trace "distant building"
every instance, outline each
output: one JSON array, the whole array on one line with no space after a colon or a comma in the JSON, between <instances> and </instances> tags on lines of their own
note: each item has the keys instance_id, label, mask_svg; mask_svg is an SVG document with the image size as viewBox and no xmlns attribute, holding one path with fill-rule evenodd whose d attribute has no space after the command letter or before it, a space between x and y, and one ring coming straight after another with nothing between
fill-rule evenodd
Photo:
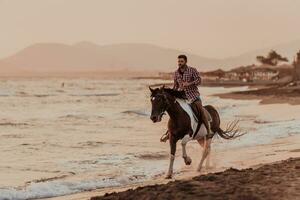
<instances>
[{"instance_id":1,"label":"distant building","mask_svg":"<svg viewBox=\"0 0 300 200\"><path fill-rule=\"evenodd\" d=\"M174 73L171 73L167 72L169 73L165 72L161 72L159 73L159 77L161 77L163 79L173 79Z\"/></svg>"},{"instance_id":2,"label":"distant building","mask_svg":"<svg viewBox=\"0 0 300 200\"><path fill-rule=\"evenodd\" d=\"M219 80L225 77L226 72L224 70L220 69L218 69L218 70L206 72L201 73L201 76L204 78L208 79Z\"/></svg>"},{"instance_id":3,"label":"distant building","mask_svg":"<svg viewBox=\"0 0 300 200\"><path fill-rule=\"evenodd\" d=\"M242 66L231 70L227 72L225 76L230 80L238 81L249 82L253 80L253 76L252 78L253 73L252 70L253 70L253 66L252 65L250 66Z\"/></svg>"},{"instance_id":4,"label":"distant building","mask_svg":"<svg viewBox=\"0 0 300 200\"><path fill-rule=\"evenodd\" d=\"M294 77L296 81L299 81L300 79L300 50L297 54L296 58L293 64L294 66L295 72Z\"/></svg>"},{"instance_id":5,"label":"distant building","mask_svg":"<svg viewBox=\"0 0 300 200\"><path fill-rule=\"evenodd\" d=\"M248 82L259 81L263 81L272 80L277 76L279 72L277 69L271 68L267 66L262 66L250 65L248 66L243 66L236 68L224 73L223 79L225 80L238 81Z\"/></svg>"},{"instance_id":6,"label":"distant building","mask_svg":"<svg viewBox=\"0 0 300 200\"><path fill-rule=\"evenodd\" d=\"M293 78L294 71L292 65L285 64L278 66L262 65L258 66L253 64L254 65L242 66L233 69L229 71L225 71L221 69L216 70L207 72L200 72L201 76L204 80L211 81L229 81L240 82L238 81L247 82L271 81L281 81L286 82ZM159 73L159 77L166 79L172 80L174 73ZM299 61L294 63L298 76L300 81L300 51L299 53Z\"/></svg>"},{"instance_id":7,"label":"distant building","mask_svg":"<svg viewBox=\"0 0 300 200\"><path fill-rule=\"evenodd\" d=\"M257 68L253 70L252 75L252 80L273 80L273 78L277 76L279 72L277 72L279 71L274 69L268 68Z\"/></svg>"}]
</instances>

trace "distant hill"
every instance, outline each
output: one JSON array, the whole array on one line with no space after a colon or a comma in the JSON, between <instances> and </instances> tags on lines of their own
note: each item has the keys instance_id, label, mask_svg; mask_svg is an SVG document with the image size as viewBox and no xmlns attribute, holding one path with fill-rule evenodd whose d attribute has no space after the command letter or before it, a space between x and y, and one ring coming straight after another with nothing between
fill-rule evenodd
<instances>
[{"instance_id":1,"label":"distant hill","mask_svg":"<svg viewBox=\"0 0 300 200\"><path fill-rule=\"evenodd\" d=\"M248 65L256 63L256 56L261 55L266 56L270 50L274 50L283 56L288 58L290 63L293 61L294 56L296 56L296 53L299 52L300 48L300 40L296 40L288 43L282 44L267 48L255 50L253 51L247 52L235 57L229 58L224 59L223 62L224 66L235 66L235 67L243 65Z\"/></svg>"},{"instance_id":2,"label":"distant hill","mask_svg":"<svg viewBox=\"0 0 300 200\"><path fill-rule=\"evenodd\" d=\"M12 64L7 63L3 61L0 61L0 76L6 75L15 74L15 72L24 73L26 70L21 69L17 67Z\"/></svg>"},{"instance_id":3,"label":"distant hill","mask_svg":"<svg viewBox=\"0 0 300 200\"><path fill-rule=\"evenodd\" d=\"M280 45L266 49L259 50L246 53L239 56L223 59L219 59L209 58L187 53L177 50L165 48L149 44L127 44L99 45L88 42L82 42L71 45L56 43L41 43L32 45L24 49L9 57L0 60L0 72L4 74L6 70L12 71L15 70L31 72L72 72L81 71L124 70L168 71L173 70L176 66L176 58L178 54L186 53L189 59L189 64L196 67L202 71L206 71L220 68L227 69L243 65L248 65L256 62L256 55L266 55L270 49L274 49L285 56L291 58L300 48L300 40L291 43Z\"/></svg>"},{"instance_id":4,"label":"distant hill","mask_svg":"<svg viewBox=\"0 0 300 200\"><path fill-rule=\"evenodd\" d=\"M177 55L183 52L177 50L169 49L147 44L119 44L102 46L87 42L81 42L73 45L69 45L54 43L43 43L30 46L13 55L2 60L4 62L18 68L33 71L71 71L108 70L124 69L135 70L151 70L168 71L176 67L176 59ZM208 70L217 63L218 59L211 59L195 55L188 54L189 58L191 64L199 66L204 70Z\"/></svg>"}]
</instances>

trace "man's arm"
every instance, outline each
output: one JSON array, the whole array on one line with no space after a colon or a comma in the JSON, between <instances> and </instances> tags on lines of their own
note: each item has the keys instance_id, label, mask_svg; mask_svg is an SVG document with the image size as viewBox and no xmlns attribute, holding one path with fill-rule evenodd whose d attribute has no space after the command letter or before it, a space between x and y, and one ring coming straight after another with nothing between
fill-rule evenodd
<instances>
[{"instance_id":1,"label":"man's arm","mask_svg":"<svg viewBox=\"0 0 300 200\"><path fill-rule=\"evenodd\" d=\"M200 73L196 70L198 69L194 69L192 74L193 80L194 81L190 84L197 85L195 86L201 85L202 79L201 81Z\"/></svg>"},{"instance_id":2,"label":"man's arm","mask_svg":"<svg viewBox=\"0 0 300 200\"><path fill-rule=\"evenodd\" d=\"M183 83L183 87L188 87L193 85L197 86L201 84L201 78L199 73L196 69L192 68L191 74L193 81L189 82L185 82Z\"/></svg>"},{"instance_id":3,"label":"man's arm","mask_svg":"<svg viewBox=\"0 0 300 200\"><path fill-rule=\"evenodd\" d=\"M177 89L179 88L178 83L174 77L173 89L175 90L179 90Z\"/></svg>"},{"instance_id":4,"label":"man's arm","mask_svg":"<svg viewBox=\"0 0 300 200\"><path fill-rule=\"evenodd\" d=\"M175 72L174 75L174 83L173 88L174 90L178 90L181 89L182 82L178 74Z\"/></svg>"}]
</instances>

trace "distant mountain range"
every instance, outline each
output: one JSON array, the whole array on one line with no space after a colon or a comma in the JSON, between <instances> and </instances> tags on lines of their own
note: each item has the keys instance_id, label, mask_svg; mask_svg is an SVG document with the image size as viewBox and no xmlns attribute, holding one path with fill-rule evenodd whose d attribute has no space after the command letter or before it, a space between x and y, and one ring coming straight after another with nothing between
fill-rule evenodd
<instances>
[{"instance_id":1,"label":"distant mountain range","mask_svg":"<svg viewBox=\"0 0 300 200\"><path fill-rule=\"evenodd\" d=\"M104 70L111 71L124 69L122 70L170 71L176 67L176 58L178 54L186 53L189 59L189 64L196 67L202 71L212 70L218 68L228 69L244 65L255 64L257 55L266 55L272 49L276 50L284 56L291 58L300 50L300 40L293 42L250 52L234 57L222 59L217 59L204 57L193 54L187 53L177 50L165 48L149 44L125 44L99 45L88 42L82 42L71 45L56 43L41 43L32 45L24 49L9 57L0 60L0 73L17 71L40 72L49 73L53 72L100 71Z\"/></svg>"}]
</instances>

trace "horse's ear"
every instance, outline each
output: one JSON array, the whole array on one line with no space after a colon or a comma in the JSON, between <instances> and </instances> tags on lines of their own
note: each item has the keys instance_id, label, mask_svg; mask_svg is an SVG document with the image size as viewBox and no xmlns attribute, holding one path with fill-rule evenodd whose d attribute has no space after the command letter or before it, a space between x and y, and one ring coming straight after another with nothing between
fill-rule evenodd
<instances>
[{"instance_id":1,"label":"horse's ear","mask_svg":"<svg viewBox=\"0 0 300 200\"><path fill-rule=\"evenodd\" d=\"M152 89L149 85L149 90L150 90L152 94L154 90L155 89Z\"/></svg>"},{"instance_id":2,"label":"horse's ear","mask_svg":"<svg viewBox=\"0 0 300 200\"><path fill-rule=\"evenodd\" d=\"M160 89L164 90L165 88L165 84L163 84L163 87L162 85Z\"/></svg>"}]
</instances>

